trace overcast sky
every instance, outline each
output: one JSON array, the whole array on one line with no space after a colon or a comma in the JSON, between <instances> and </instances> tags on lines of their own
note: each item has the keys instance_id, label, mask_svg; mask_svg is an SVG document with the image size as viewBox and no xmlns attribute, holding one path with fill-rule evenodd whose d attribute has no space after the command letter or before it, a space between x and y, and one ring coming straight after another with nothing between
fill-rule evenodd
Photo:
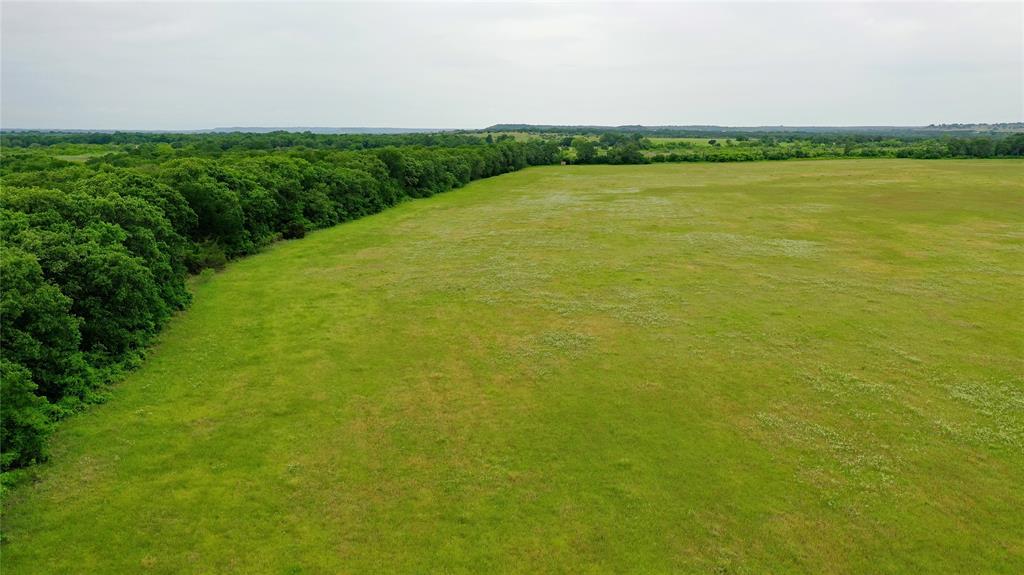
<instances>
[{"instance_id":1,"label":"overcast sky","mask_svg":"<svg viewBox=\"0 0 1024 575\"><path fill-rule=\"evenodd\" d=\"M154 3L22 3L2 2L2 125L6 128L188 129L222 126L343 126L468 128L500 123L606 124L837 125L916 125L947 122L1024 121L1024 3L827 3L526 4Z\"/></svg>"}]
</instances>

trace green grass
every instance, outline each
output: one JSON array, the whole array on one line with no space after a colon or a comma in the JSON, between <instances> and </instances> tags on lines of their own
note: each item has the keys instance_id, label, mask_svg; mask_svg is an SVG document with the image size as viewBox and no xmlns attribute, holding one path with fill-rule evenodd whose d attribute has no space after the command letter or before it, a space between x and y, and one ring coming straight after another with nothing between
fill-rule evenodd
<instances>
[{"instance_id":1,"label":"green grass","mask_svg":"<svg viewBox=\"0 0 1024 575\"><path fill-rule=\"evenodd\" d=\"M682 137L652 137L648 139L655 144L663 144L667 145L684 143L693 145L699 147L706 146L710 146L709 141L714 139L724 145L726 140L731 138L725 138L713 136L704 138Z\"/></svg>"},{"instance_id":2,"label":"green grass","mask_svg":"<svg viewBox=\"0 0 1024 575\"><path fill-rule=\"evenodd\" d=\"M38 467L39 481L19 488L5 501L3 573L606 573L1024 573L1024 161L846 161L546 167L505 175L271 248L195 285L195 304L168 327L143 367L115 388L111 401L61 425L51 463Z\"/></svg>"},{"instance_id":3,"label":"green grass","mask_svg":"<svg viewBox=\"0 0 1024 575\"><path fill-rule=\"evenodd\" d=\"M493 131L491 132L483 132L479 133L480 138L484 138L488 135L495 139L504 135L511 136L515 141L522 142L543 138L540 134L528 132L504 131Z\"/></svg>"},{"instance_id":4,"label":"green grass","mask_svg":"<svg viewBox=\"0 0 1024 575\"><path fill-rule=\"evenodd\" d=\"M93 158L104 155L109 152L89 152L89 153L66 155L54 155L53 158L75 163L84 163Z\"/></svg>"}]
</instances>

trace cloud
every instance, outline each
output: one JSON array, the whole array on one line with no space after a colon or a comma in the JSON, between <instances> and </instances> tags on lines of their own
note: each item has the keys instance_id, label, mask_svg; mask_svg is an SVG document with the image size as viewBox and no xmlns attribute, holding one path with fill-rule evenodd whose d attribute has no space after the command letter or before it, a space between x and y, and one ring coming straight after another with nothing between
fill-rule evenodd
<instances>
[{"instance_id":1,"label":"cloud","mask_svg":"<svg viewBox=\"0 0 1024 575\"><path fill-rule=\"evenodd\" d=\"M2 17L2 123L4 127L181 129L231 125L324 126L478 127L498 122L775 125L925 124L935 122L1024 121L1024 5L1017 3L758 3L596 4L74 3L4 3Z\"/></svg>"}]
</instances>

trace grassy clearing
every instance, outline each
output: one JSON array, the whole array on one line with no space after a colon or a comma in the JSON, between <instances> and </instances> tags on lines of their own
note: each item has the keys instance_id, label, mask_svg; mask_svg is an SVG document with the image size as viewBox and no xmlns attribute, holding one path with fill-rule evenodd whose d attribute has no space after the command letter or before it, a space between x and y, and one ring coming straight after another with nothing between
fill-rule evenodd
<instances>
[{"instance_id":1,"label":"grassy clearing","mask_svg":"<svg viewBox=\"0 0 1024 575\"><path fill-rule=\"evenodd\" d=\"M110 152L89 152L87 153L63 155L54 155L53 158L75 163L84 163L93 158L105 155Z\"/></svg>"},{"instance_id":2,"label":"grassy clearing","mask_svg":"<svg viewBox=\"0 0 1024 575\"><path fill-rule=\"evenodd\" d=\"M709 146L709 140L717 140L724 143L727 138L723 138L712 136L705 138L681 137L650 137L649 139L652 143L659 144L678 144L683 143L698 146Z\"/></svg>"},{"instance_id":3,"label":"grassy clearing","mask_svg":"<svg viewBox=\"0 0 1024 575\"><path fill-rule=\"evenodd\" d=\"M515 141L522 142L538 139L542 137L540 134L528 132L506 131L495 131L493 132L480 132L479 134L481 138L485 138L489 135L493 138L497 138L501 136L511 136Z\"/></svg>"},{"instance_id":4,"label":"grassy clearing","mask_svg":"<svg viewBox=\"0 0 1024 575\"><path fill-rule=\"evenodd\" d=\"M1024 571L1024 310L1024 162L934 161L835 161L536 168L471 184L466 188L273 247L195 285L195 304L167 329L145 366L116 388L112 401L62 425L52 463L39 467L39 482L19 489L5 503L3 563L5 573L113 572L280 573L392 572L1017 573Z\"/></svg>"}]
</instances>

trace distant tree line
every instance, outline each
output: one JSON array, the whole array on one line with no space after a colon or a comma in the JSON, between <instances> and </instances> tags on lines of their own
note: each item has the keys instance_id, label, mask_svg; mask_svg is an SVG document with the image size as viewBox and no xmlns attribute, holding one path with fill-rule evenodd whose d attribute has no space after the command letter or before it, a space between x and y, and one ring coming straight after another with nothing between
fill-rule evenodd
<instances>
[{"instance_id":1,"label":"distant tree line","mask_svg":"<svg viewBox=\"0 0 1024 575\"><path fill-rule=\"evenodd\" d=\"M712 138L704 141L701 145L686 141L657 142L637 133L607 133L597 137L583 135L565 136L560 139L567 162L582 164L632 164L674 162L720 162L781 160L805 158L911 158L920 159L1024 157L1024 132L1000 137L904 139L842 134L824 134L796 137L763 136L755 139L744 136L722 140Z\"/></svg>"},{"instance_id":2,"label":"distant tree line","mask_svg":"<svg viewBox=\"0 0 1024 575\"><path fill-rule=\"evenodd\" d=\"M502 124L494 125L481 130L487 132L515 132L542 135L590 135L597 136L607 133L638 134L649 137L694 138L736 138L742 136L753 138L768 136L803 139L813 135L824 135L828 137L839 135L870 138L881 138L921 139L945 137L969 137L979 135L997 136L1024 131L1024 122L981 124L945 124L913 127L909 126L781 126L735 127L708 125L673 126L669 125L656 126L628 125L619 126Z\"/></svg>"},{"instance_id":3,"label":"distant tree line","mask_svg":"<svg viewBox=\"0 0 1024 575\"><path fill-rule=\"evenodd\" d=\"M63 144L129 145L136 146L165 144L175 149L186 149L192 156L196 153L210 154L232 150L270 150L301 147L317 149L356 150L395 146L452 147L470 145L479 145L483 143L477 135L461 132L443 132L396 134L320 134L309 132L278 131L261 133L245 132L203 133L147 132L70 132L48 131L5 131L0 134L0 145L4 148L18 148L47 146Z\"/></svg>"},{"instance_id":4,"label":"distant tree line","mask_svg":"<svg viewBox=\"0 0 1024 575\"><path fill-rule=\"evenodd\" d=\"M209 136L211 141L190 143L194 155L182 157L176 151L120 152L79 164L30 150L4 152L0 200L0 471L16 469L45 458L47 438L57 420L103 398L108 383L124 370L138 364L148 343L173 314L190 303L185 276L253 252L280 238L299 238L311 231L378 212L407 198L427 197L484 178L535 165L559 162L557 143L503 141L450 146L375 146L372 150L338 151L329 146L288 148L281 151L251 151L247 143L231 153L199 151L223 141L221 136ZM398 144L419 139L390 136ZM273 142L280 134L261 135Z\"/></svg>"}]
</instances>

